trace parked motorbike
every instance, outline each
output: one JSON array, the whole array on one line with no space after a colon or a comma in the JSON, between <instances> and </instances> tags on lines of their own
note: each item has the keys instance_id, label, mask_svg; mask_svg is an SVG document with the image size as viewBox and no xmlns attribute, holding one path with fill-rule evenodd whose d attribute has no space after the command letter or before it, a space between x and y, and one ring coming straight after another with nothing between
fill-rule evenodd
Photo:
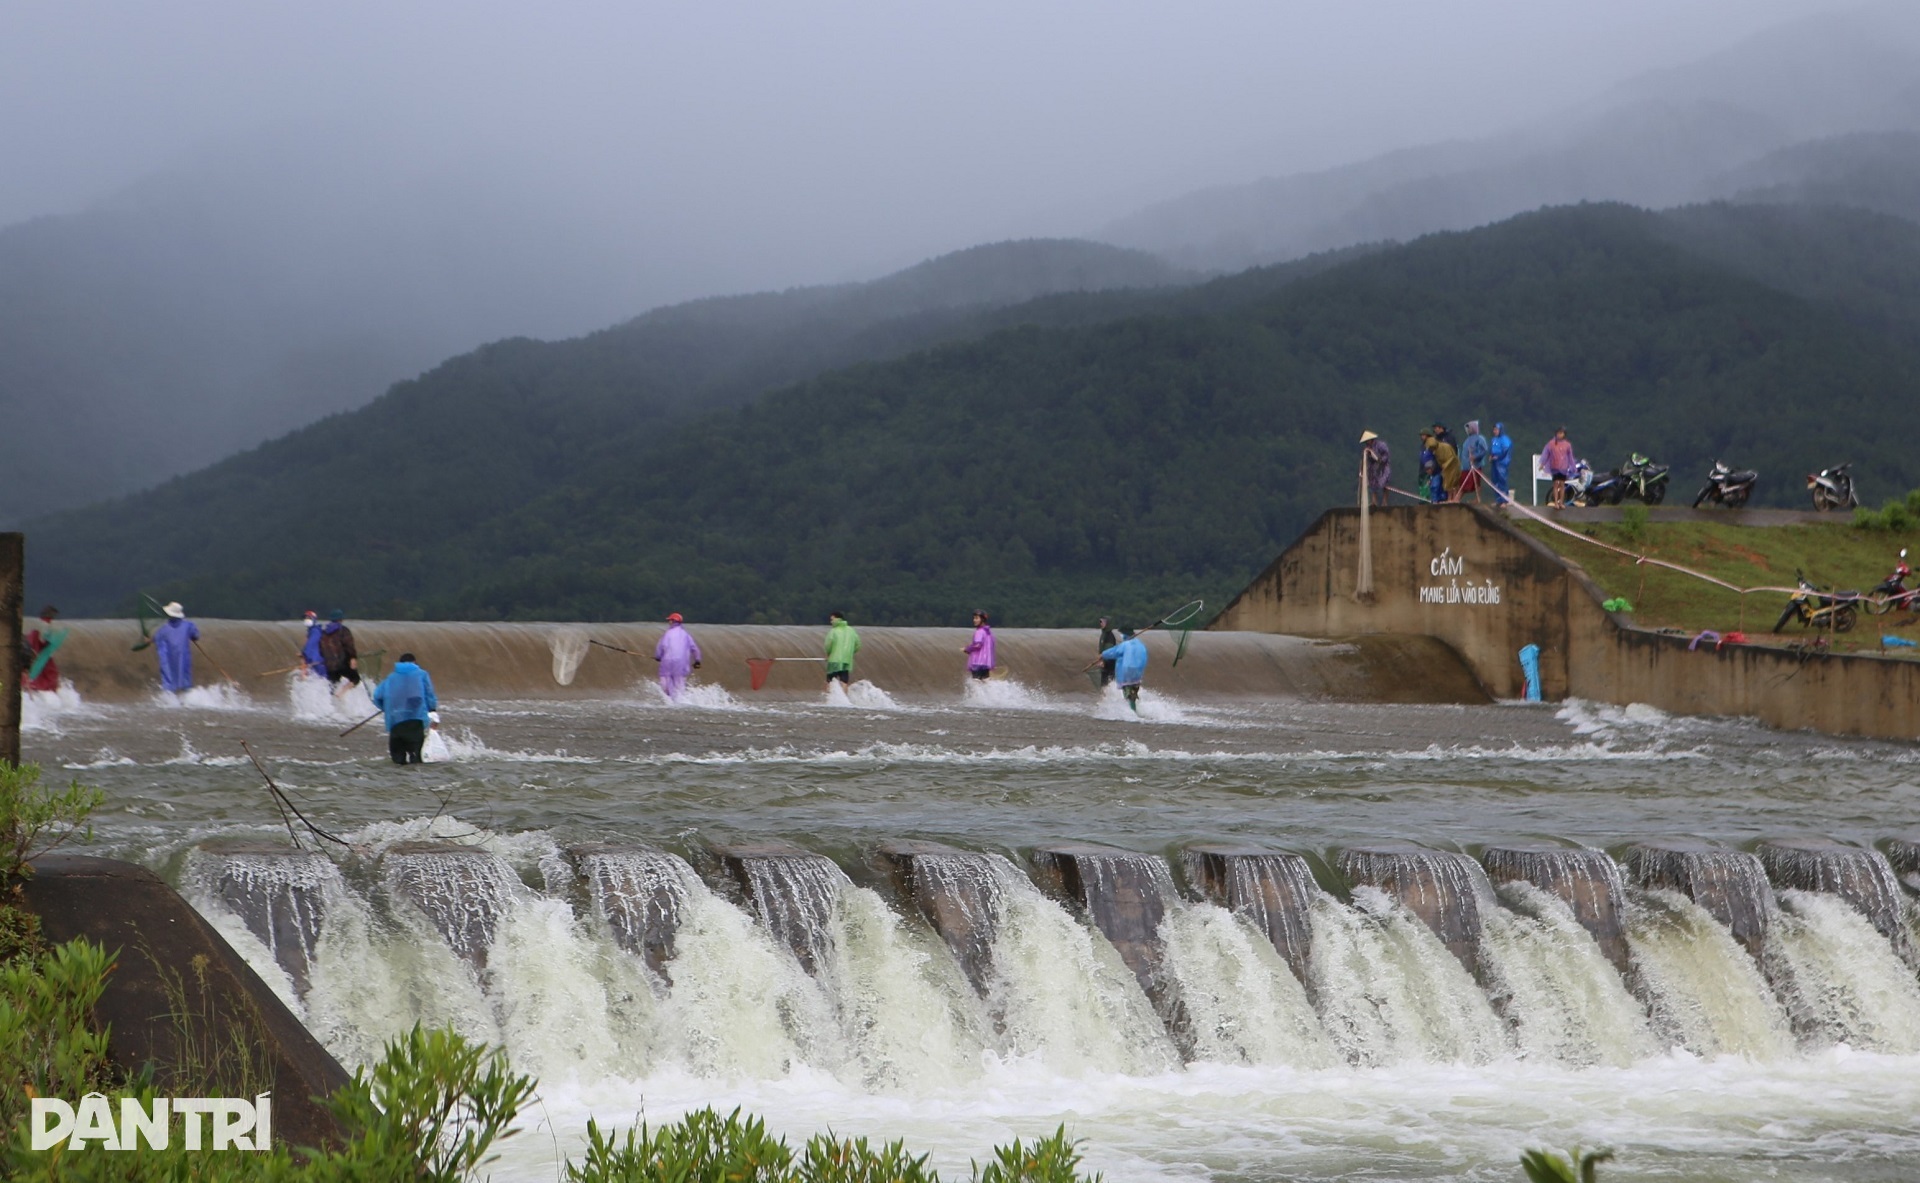
<instances>
[{"instance_id":1,"label":"parked motorbike","mask_svg":"<svg viewBox=\"0 0 1920 1183\"><path fill-rule=\"evenodd\" d=\"M1859 593L1852 591L1827 591L1811 583L1802 572L1796 571L1796 578L1799 590L1794 593L1772 631L1780 633L1789 621L1798 618L1803 626L1821 630L1831 629L1837 632L1849 632L1857 621Z\"/></svg>"},{"instance_id":2,"label":"parked motorbike","mask_svg":"<svg viewBox=\"0 0 1920 1183\"><path fill-rule=\"evenodd\" d=\"M1732 470L1723 462L1716 460L1708 478L1708 483L1697 496L1693 504L1694 508L1699 508L1706 501L1732 508L1740 508L1746 505L1757 483L1757 472L1750 470Z\"/></svg>"},{"instance_id":3,"label":"parked motorbike","mask_svg":"<svg viewBox=\"0 0 1920 1183\"><path fill-rule=\"evenodd\" d=\"M1670 474L1668 465L1653 464L1649 458L1638 453L1632 453L1627 464L1618 470L1623 482L1622 497L1629 496L1636 497L1649 506L1661 504L1666 494Z\"/></svg>"},{"instance_id":4,"label":"parked motorbike","mask_svg":"<svg viewBox=\"0 0 1920 1183\"><path fill-rule=\"evenodd\" d=\"M1598 506L1617 505L1626 491L1619 468L1597 475L1585 461L1579 461L1576 468L1576 477L1569 480L1569 503L1586 506Z\"/></svg>"},{"instance_id":5,"label":"parked motorbike","mask_svg":"<svg viewBox=\"0 0 1920 1183\"><path fill-rule=\"evenodd\" d=\"M1904 547L1899 553L1899 559L1893 574L1876 586L1868 595L1865 604L1870 614L1881 615L1898 608L1909 612L1916 610L1915 600L1920 594L1920 589L1909 590L1906 586L1906 580L1911 574L1911 569L1906 561L1907 551Z\"/></svg>"},{"instance_id":6,"label":"parked motorbike","mask_svg":"<svg viewBox=\"0 0 1920 1183\"><path fill-rule=\"evenodd\" d=\"M1810 492L1815 510L1822 512L1856 507L1858 502L1853 482L1850 475L1850 463L1825 469L1816 474L1808 474L1807 487Z\"/></svg>"}]
</instances>

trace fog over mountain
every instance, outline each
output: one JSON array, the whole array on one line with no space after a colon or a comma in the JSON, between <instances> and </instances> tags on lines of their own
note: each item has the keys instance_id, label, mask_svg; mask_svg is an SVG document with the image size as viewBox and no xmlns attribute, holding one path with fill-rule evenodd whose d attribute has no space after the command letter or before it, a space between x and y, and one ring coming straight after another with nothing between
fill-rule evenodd
<instances>
[{"instance_id":1,"label":"fog over mountain","mask_svg":"<svg viewBox=\"0 0 1920 1183\"><path fill-rule=\"evenodd\" d=\"M999 0L947 11L862 3L803 9L758 2L714 10L595 3L555 11L438 3L344 3L302 13L228 0L202 5L15 6L0 22L0 319L0 417L20 429L0 434L0 525L152 484L378 395L391 384L491 339L576 336L677 300L877 277L957 249L1010 238L1094 234L1209 269L1483 220L1550 201L1596 195L1672 201L1801 137L1899 126L1912 95L1882 84L1913 59L1835 0L1705 0L1558 6L1515 0L1385 0L1364 6L1027 6ZM1805 104L1778 64L1798 51L1824 62ZM1170 201L1172 195L1264 175L1295 178ZM1780 21L1815 24L1739 44Z\"/></svg>"}]
</instances>

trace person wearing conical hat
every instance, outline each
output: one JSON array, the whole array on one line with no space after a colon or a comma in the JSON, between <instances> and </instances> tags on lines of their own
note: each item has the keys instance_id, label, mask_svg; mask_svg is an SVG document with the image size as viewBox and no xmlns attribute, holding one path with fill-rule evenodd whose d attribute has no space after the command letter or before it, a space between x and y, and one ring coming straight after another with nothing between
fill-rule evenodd
<instances>
[{"instance_id":1,"label":"person wearing conical hat","mask_svg":"<svg viewBox=\"0 0 1920 1183\"><path fill-rule=\"evenodd\" d=\"M192 646L201 638L197 626L187 618L182 605L178 601L166 603L162 610L167 620L154 630L151 640L158 660L160 679L163 690L170 693L183 693L193 687Z\"/></svg>"},{"instance_id":2,"label":"person wearing conical hat","mask_svg":"<svg viewBox=\"0 0 1920 1183\"><path fill-rule=\"evenodd\" d=\"M1363 431L1360 441L1362 447L1371 504L1384 507L1387 502L1387 488L1390 477L1389 447L1375 432Z\"/></svg>"},{"instance_id":3,"label":"person wearing conical hat","mask_svg":"<svg viewBox=\"0 0 1920 1183\"><path fill-rule=\"evenodd\" d=\"M667 616L668 628L656 645L654 658L659 664L658 677L661 690L670 701L678 701L685 689L686 682L691 670L701 668L702 654L697 643L683 626L683 616L675 611Z\"/></svg>"}]
</instances>

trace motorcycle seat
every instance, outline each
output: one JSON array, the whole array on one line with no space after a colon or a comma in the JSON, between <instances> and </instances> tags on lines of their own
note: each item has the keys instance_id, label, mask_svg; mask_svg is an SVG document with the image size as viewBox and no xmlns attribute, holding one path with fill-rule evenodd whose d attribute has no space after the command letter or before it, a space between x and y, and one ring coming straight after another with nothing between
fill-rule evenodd
<instances>
[{"instance_id":1,"label":"motorcycle seat","mask_svg":"<svg viewBox=\"0 0 1920 1183\"><path fill-rule=\"evenodd\" d=\"M1727 483L1734 484L1750 483L1757 480L1757 472L1750 470L1741 470L1729 474L1725 479Z\"/></svg>"}]
</instances>

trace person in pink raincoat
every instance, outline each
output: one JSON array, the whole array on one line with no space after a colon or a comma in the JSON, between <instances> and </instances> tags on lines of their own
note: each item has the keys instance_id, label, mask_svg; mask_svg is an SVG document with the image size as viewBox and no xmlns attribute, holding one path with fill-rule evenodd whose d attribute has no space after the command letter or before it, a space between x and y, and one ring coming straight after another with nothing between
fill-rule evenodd
<instances>
[{"instance_id":1,"label":"person in pink raincoat","mask_svg":"<svg viewBox=\"0 0 1920 1183\"><path fill-rule=\"evenodd\" d=\"M990 677L995 664L995 642L988 615L984 610L976 610L973 615L974 634L971 643L963 649L967 656L969 676L976 680L984 680Z\"/></svg>"},{"instance_id":2,"label":"person in pink raincoat","mask_svg":"<svg viewBox=\"0 0 1920 1183\"><path fill-rule=\"evenodd\" d=\"M654 658L659 663L658 676L660 686L667 699L677 701L683 693L690 670L701 668L702 655L699 646L684 628L682 615L676 612L668 616L669 627L657 643Z\"/></svg>"}]
</instances>

